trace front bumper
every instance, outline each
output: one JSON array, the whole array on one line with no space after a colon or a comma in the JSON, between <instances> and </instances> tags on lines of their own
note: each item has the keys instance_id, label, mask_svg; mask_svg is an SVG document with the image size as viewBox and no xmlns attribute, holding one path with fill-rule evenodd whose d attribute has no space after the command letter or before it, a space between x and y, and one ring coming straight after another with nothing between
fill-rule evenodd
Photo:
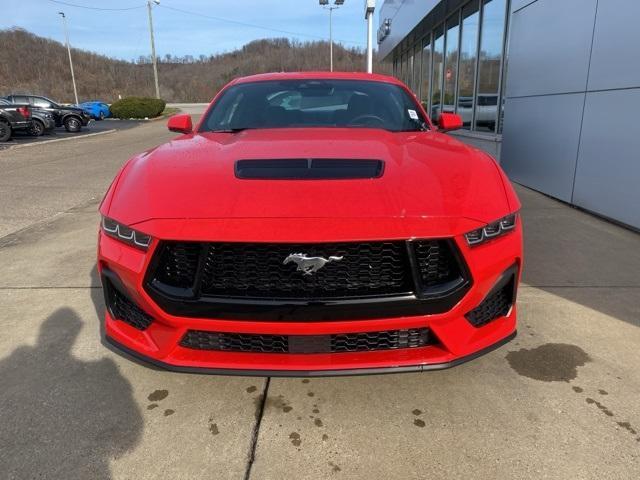
<instances>
[{"instance_id":1,"label":"front bumper","mask_svg":"<svg viewBox=\"0 0 640 480\"><path fill-rule=\"evenodd\" d=\"M116 275L121 290L154 320L148 328L140 330L106 313L105 328L107 340L120 349L138 358L166 369L183 372L248 375L295 376L348 375L394 372L413 372L449 368L477 357L507 342L516 335L516 308L515 303L507 314L479 327L474 327L464 316L480 304L508 270L513 269L517 286L521 263L521 228L519 224L515 231L485 245L468 248L460 235L454 238L465 259L473 280L471 289L446 313L371 319L343 318L333 321L268 321L257 319L222 319L174 316L162 309L147 293L144 287L144 279L155 244L145 253L99 233L98 267L104 281L107 275ZM186 348L179 344L189 330L247 334L315 336L426 327L438 339L437 343L415 348L333 353L275 353L235 352Z\"/></svg>"}]
</instances>

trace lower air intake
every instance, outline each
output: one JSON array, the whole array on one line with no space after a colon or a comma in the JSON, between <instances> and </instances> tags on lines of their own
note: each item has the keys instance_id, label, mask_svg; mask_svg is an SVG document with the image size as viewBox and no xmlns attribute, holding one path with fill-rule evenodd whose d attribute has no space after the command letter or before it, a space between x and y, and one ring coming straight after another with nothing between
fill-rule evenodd
<instances>
[{"instance_id":1,"label":"lower air intake","mask_svg":"<svg viewBox=\"0 0 640 480\"><path fill-rule=\"evenodd\" d=\"M427 328L395 330L373 332L364 332L328 335L307 335L299 336L247 334L226 333L190 330L185 334L180 343L181 347L200 350L211 350L237 352L266 353L333 353L354 352L388 350L423 347L437 343L436 339Z\"/></svg>"},{"instance_id":2,"label":"lower air intake","mask_svg":"<svg viewBox=\"0 0 640 480\"><path fill-rule=\"evenodd\" d=\"M492 291L482 302L479 306L465 315L468 321L475 327L481 327L496 319L507 315L509 312L513 303L514 293L514 276L512 275L505 283Z\"/></svg>"},{"instance_id":3,"label":"lower air intake","mask_svg":"<svg viewBox=\"0 0 640 480\"><path fill-rule=\"evenodd\" d=\"M142 331L147 329L153 321L153 318L145 312L131 300L117 289L107 280L104 285L106 293L107 306L111 315L114 319L122 321L137 329Z\"/></svg>"}]
</instances>

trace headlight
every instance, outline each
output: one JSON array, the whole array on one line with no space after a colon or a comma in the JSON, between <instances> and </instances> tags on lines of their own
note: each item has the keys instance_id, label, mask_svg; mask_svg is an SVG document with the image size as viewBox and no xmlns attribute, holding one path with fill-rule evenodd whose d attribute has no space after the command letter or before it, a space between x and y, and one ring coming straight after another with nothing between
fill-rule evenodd
<instances>
[{"instance_id":1,"label":"headlight","mask_svg":"<svg viewBox=\"0 0 640 480\"><path fill-rule=\"evenodd\" d=\"M515 228L518 216L519 214L515 213L504 217L481 228L466 233L465 236L468 245L473 246L484 243L492 239L503 235L511 231Z\"/></svg>"},{"instance_id":2,"label":"headlight","mask_svg":"<svg viewBox=\"0 0 640 480\"><path fill-rule=\"evenodd\" d=\"M102 217L102 229L105 234L113 238L140 249L147 250L147 249L151 242L151 236L130 228L107 217Z\"/></svg>"}]
</instances>

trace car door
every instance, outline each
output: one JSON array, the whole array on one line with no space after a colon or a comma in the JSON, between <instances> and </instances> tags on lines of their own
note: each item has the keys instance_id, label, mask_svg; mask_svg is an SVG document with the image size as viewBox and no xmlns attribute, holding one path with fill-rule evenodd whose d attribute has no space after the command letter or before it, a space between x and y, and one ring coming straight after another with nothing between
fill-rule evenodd
<instances>
[{"instance_id":1,"label":"car door","mask_svg":"<svg viewBox=\"0 0 640 480\"><path fill-rule=\"evenodd\" d=\"M57 126L60 126L62 123L60 112L57 108L57 105L55 105L49 100L43 97L35 96L29 96L29 103L35 107L45 110L53 115Z\"/></svg>"}]
</instances>

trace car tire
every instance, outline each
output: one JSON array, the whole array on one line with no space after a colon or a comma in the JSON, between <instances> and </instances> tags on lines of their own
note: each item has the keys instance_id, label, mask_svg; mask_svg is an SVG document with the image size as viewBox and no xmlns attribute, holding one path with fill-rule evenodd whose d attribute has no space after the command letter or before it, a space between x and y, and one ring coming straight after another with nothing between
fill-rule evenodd
<instances>
[{"instance_id":1,"label":"car tire","mask_svg":"<svg viewBox=\"0 0 640 480\"><path fill-rule=\"evenodd\" d=\"M10 124L3 120L0 120L0 142L4 142L9 141L12 135L12 130Z\"/></svg>"},{"instance_id":2,"label":"car tire","mask_svg":"<svg viewBox=\"0 0 640 480\"><path fill-rule=\"evenodd\" d=\"M104 112L102 111L100 111L99 116L99 120L104 120L105 116Z\"/></svg>"},{"instance_id":3,"label":"car tire","mask_svg":"<svg viewBox=\"0 0 640 480\"><path fill-rule=\"evenodd\" d=\"M82 126L80 119L76 118L78 117L69 117L64 120L64 126L67 132L74 133L78 132L81 130Z\"/></svg>"},{"instance_id":4,"label":"car tire","mask_svg":"<svg viewBox=\"0 0 640 480\"><path fill-rule=\"evenodd\" d=\"M32 121L32 125L29 129L29 134L36 137L44 135L45 131L45 128L44 123L39 120L35 119L33 120Z\"/></svg>"}]
</instances>

